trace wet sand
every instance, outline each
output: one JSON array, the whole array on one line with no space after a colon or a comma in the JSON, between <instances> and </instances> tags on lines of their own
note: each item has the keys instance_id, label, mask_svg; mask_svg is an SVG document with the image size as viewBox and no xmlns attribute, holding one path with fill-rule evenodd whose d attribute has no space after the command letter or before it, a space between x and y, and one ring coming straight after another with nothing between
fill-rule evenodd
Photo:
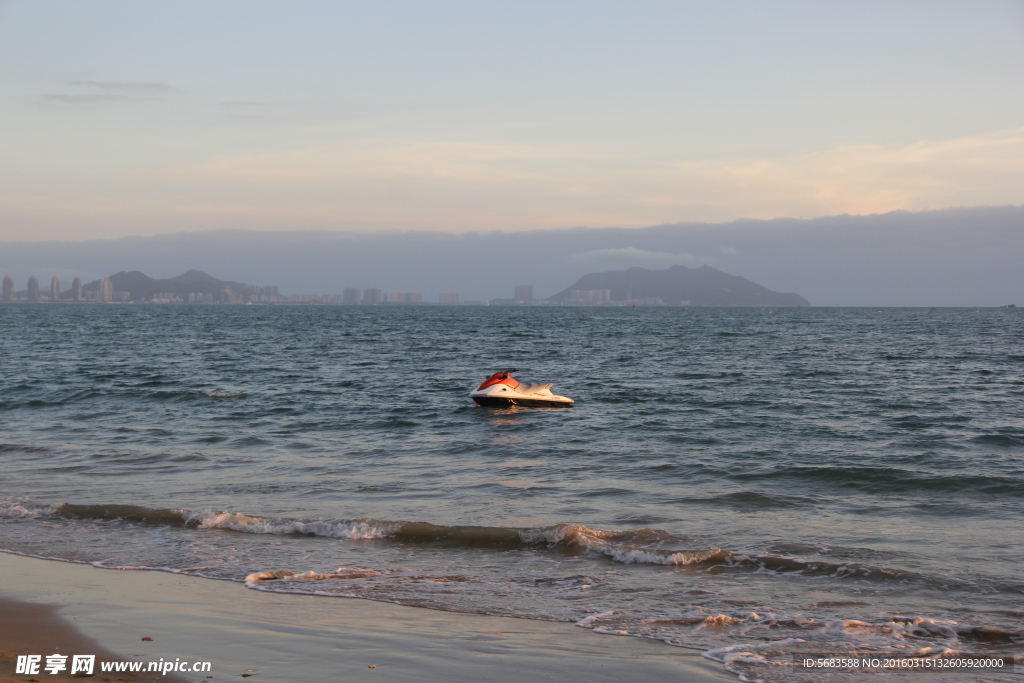
<instances>
[{"instance_id":1,"label":"wet sand","mask_svg":"<svg viewBox=\"0 0 1024 683\"><path fill-rule=\"evenodd\" d=\"M38 654L44 658L40 665L45 665L45 657L56 653L70 657L75 654L97 654L97 660L124 659L108 650L94 640L85 636L66 618L60 615L61 606L17 601L0 597L0 682L58 680L70 677L70 659L65 663L68 669L58 674L50 674L41 666L38 675L15 675L17 654ZM152 673L135 674L129 673L103 674L96 669L94 674L97 681L163 681L174 683L183 680L171 674L164 676Z\"/></svg>"},{"instance_id":2,"label":"wet sand","mask_svg":"<svg viewBox=\"0 0 1024 683\"><path fill-rule=\"evenodd\" d=\"M95 681L210 681L237 679L302 683L329 680L394 682L405 681L589 681L668 680L686 683L733 682L736 678L693 651L635 638L598 635L570 624L448 613L353 599L278 595L250 590L240 584L151 571L117 571L0 553L0 597L20 603L0 604L0 651L7 653L0 663L0 681L61 680L62 675L14 675L14 655L51 653L75 647L75 654L98 654L97 660L212 661L211 672L139 678L122 673L96 673Z\"/></svg>"}]
</instances>

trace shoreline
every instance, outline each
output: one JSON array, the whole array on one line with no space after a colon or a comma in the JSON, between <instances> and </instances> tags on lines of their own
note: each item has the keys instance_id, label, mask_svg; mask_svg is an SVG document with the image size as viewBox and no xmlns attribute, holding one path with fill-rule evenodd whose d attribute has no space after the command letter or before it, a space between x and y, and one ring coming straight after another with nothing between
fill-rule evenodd
<instances>
[{"instance_id":1,"label":"shoreline","mask_svg":"<svg viewBox=\"0 0 1024 683\"><path fill-rule=\"evenodd\" d=\"M248 589L243 584L148 570L116 570L0 552L0 599L4 617L0 626L0 650L10 656L0 661L0 681L59 680L68 674L13 675L16 654L52 655L54 646L94 648L81 652L115 660L211 661L210 673L150 674L101 673L97 664L97 681L214 681L244 676L259 681L301 682L327 680L426 681L506 681L510 683L565 680L612 681L664 678L685 683L733 682L737 678L693 651L637 638L596 634L569 623L454 613L355 599L269 593Z\"/></svg>"}]
</instances>

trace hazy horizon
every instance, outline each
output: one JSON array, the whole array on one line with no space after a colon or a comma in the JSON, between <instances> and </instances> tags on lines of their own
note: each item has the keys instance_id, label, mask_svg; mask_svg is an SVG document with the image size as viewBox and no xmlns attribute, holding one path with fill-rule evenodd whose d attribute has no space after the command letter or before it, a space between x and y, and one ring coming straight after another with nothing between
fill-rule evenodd
<instances>
[{"instance_id":1,"label":"hazy horizon","mask_svg":"<svg viewBox=\"0 0 1024 683\"><path fill-rule=\"evenodd\" d=\"M55 274L67 285L76 274L85 282L119 272L138 270L156 279L173 277L193 268L222 279L261 285L278 284L285 294L340 294L344 287L379 287L386 290L420 291L425 300L436 301L439 292L456 291L465 299L511 298L514 286L532 283L537 298L545 298L567 287L584 274L640 266L659 269L675 264L693 267L706 264L730 274L745 277L774 291L799 293L816 306L996 306L1024 302L1024 278L1020 277L1019 255L1024 252L1024 206L891 213L868 216L836 216L817 219L674 224L636 228L602 228L474 233L379 232L375 233L238 231L228 230L81 241L5 242L0 250L0 275L10 274L21 291L29 275L36 275L44 287Z\"/></svg>"}]
</instances>

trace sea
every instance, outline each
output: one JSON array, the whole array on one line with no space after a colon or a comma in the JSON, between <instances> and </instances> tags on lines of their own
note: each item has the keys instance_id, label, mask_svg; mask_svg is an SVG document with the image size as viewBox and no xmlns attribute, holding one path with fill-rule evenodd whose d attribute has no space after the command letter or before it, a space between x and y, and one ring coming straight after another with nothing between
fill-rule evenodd
<instances>
[{"instance_id":1,"label":"sea","mask_svg":"<svg viewBox=\"0 0 1024 683\"><path fill-rule=\"evenodd\" d=\"M1010 308L807 308L63 305L0 305L0 551L112 569L151 569L243 583L253 590L319 596L324 600L365 599L439 610L569 622L603 637L640 637L696 651L746 680L888 680L906 669L806 669L804 662L858 657L912 661L959 659L965 668L947 670L943 680L996 680L1024 658L1024 312ZM486 376L511 367L522 381L547 382L576 402L571 408L478 408L468 395ZM982 672L965 662L991 659L1002 663Z\"/></svg>"}]
</instances>

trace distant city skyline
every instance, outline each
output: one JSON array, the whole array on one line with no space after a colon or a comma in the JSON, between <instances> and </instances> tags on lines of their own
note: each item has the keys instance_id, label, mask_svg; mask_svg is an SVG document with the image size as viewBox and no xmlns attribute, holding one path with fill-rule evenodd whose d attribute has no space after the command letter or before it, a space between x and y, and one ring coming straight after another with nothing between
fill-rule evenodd
<instances>
[{"instance_id":1,"label":"distant city skyline","mask_svg":"<svg viewBox=\"0 0 1024 683\"><path fill-rule=\"evenodd\" d=\"M83 286L76 275L72 289L61 292L59 277L52 276L50 292L43 294L38 293L38 279L31 275L25 292L13 292L13 280L8 274L3 281L3 303L126 303L176 305L238 304L283 305L387 306L393 305L488 306L528 306L535 305L584 306L631 305L636 306L691 305L690 299L672 301L667 291L661 296L635 295L620 286L620 296L614 296L610 288L571 288L557 296L546 299L535 299L533 285L516 285L511 298L481 299L463 299L459 292L441 292L436 301L425 301L419 291L382 290L376 287L345 287L341 294L305 294L281 295L277 285L261 286L236 283L223 283L219 293L187 292L156 292L149 294L114 289L114 279L124 277L127 273L118 273ZM720 300L712 305L752 305L748 303L724 303ZM686 273L688 269L674 268L662 272L667 274L676 271ZM205 278L208 282L214 279L207 274L189 271ZM691 273L719 272L705 268ZM780 301L771 305L789 305ZM695 301L698 306L708 304Z\"/></svg>"},{"instance_id":2,"label":"distant city skyline","mask_svg":"<svg viewBox=\"0 0 1024 683\"><path fill-rule=\"evenodd\" d=\"M281 295L278 285L259 286L246 284L250 291L243 293L233 292L229 286L217 296L209 293L189 292L181 295L169 292L157 292L147 296L134 296L131 291L115 291L111 276L102 278L83 287L80 276L75 276L71 289L62 291L58 275L52 276L50 290L45 294L39 294L38 279L34 274L28 278L26 290L17 291L11 275L4 275L1 303L28 303L147 303L170 304L239 304L243 303L276 304L380 305L391 304L485 305L514 303L521 304L534 302L532 285L517 285L512 299L484 300L462 299L459 292L442 292L436 302L426 301L419 291L384 290L377 287L347 287L339 294L299 294ZM602 301L581 300L574 303L610 303L606 300ZM87 289L96 284L96 289Z\"/></svg>"},{"instance_id":3,"label":"distant city skyline","mask_svg":"<svg viewBox=\"0 0 1024 683\"><path fill-rule=\"evenodd\" d=\"M706 264L730 274L746 277L778 292L801 292L817 305L943 306L1000 305L1024 300L1020 263L1024 250L1024 207L991 207L801 220L739 221L728 224L676 224L637 229L565 230L457 235L438 233L403 233L361 234L223 231L75 242L22 242L0 244L0 275L11 275L21 292L29 275L90 282L131 267L163 279L194 268L237 282L274 282L282 293L328 293L333 296L353 287L396 291L421 292L424 301L437 301L441 293L458 293L462 302L514 297L515 286L532 283L535 298L546 298L564 289L584 274L631 267L662 268L675 264L697 267Z\"/></svg>"}]
</instances>

